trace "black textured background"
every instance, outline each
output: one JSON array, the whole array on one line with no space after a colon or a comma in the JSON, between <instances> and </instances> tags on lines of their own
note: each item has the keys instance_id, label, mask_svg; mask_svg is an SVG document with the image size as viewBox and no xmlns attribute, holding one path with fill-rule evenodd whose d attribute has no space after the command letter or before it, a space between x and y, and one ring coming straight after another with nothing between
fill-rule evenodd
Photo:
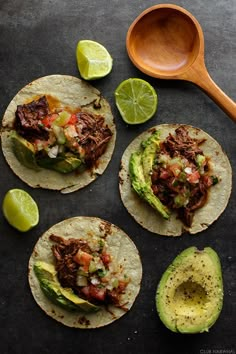
<instances>
[{"instance_id":1,"label":"black textured background","mask_svg":"<svg viewBox=\"0 0 236 354\"><path fill-rule=\"evenodd\" d=\"M125 46L126 33L130 24L141 11L160 2L135 0L0 0L0 115L2 116L9 102L19 90L29 82L41 76L53 74L67 74L79 77L75 57L76 43L81 39L92 39L105 45L115 61L111 75L92 83L110 102L116 122L118 134L114 155L105 173L92 184L72 194L62 195L58 192L30 188L12 173L1 154L0 159L0 202L9 188L22 188L31 193L40 207L40 223L36 228L25 234L19 233L9 226L0 212L0 354L93 353L168 354L172 353L191 354L235 353L235 330L236 326L235 311L236 299L235 290L235 213L236 209L234 188L227 208L221 217L207 230L194 236L186 235L176 239L157 236L142 229L127 213L121 202L118 190L118 173L121 156L128 143L144 130L158 123L186 123L202 128L218 140L230 159L234 174L236 162L235 147L236 126L202 91L190 84L182 82L156 80L143 75L129 61ZM27 280L27 264L34 245L41 234L54 223L75 215L98 216L116 224L128 233L139 249L143 264L143 279L140 293L131 311L118 321L109 326L95 330L78 330L65 327L45 315L32 299ZM217 322L208 333L193 335L174 334L163 326L155 312L155 293L157 284L163 272L176 255L184 249L193 245L200 247L211 246L218 252L222 263L225 293L223 310ZM195 15L204 30L206 65L212 78L232 99L236 101L236 0L195 0L181 0L177 4L184 7ZM157 90L159 98L158 112L152 120L140 126L128 126L122 121L114 104L114 90L121 81L130 77L138 77L148 80ZM233 174L233 186L236 181Z\"/></svg>"}]
</instances>

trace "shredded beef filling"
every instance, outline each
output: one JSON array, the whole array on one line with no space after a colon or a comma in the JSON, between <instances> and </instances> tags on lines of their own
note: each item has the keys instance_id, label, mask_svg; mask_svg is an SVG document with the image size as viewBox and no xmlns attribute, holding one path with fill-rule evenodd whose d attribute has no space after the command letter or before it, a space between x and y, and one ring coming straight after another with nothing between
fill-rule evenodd
<instances>
[{"instance_id":1,"label":"shredded beef filling","mask_svg":"<svg viewBox=\"0 0 236 354\"><path fill-rule=\"evenodd\" d=\"M82 157L88 168L95 164L98 158L104 153L108 143L112 136L112 133L110 129L106 124L103 116L81 111L81 112L76 113L77 122L74 123L75 131L75 136L69 137L67 142L64 146L66 152L72 152L79 155L82 150L84 155ZM48 103L46 97L44 96L27 104L17 106L15 124L15 129L19 135L20 135L30 142L34 143L36 139L43 141L47 141L50 137L50 127L43 124L43 119L46 117L52 117L54 113L50 112ZM39 151L38 157L46 155L46 151Z\"/></svg>"},{"instance_id":2,"label":"shredded beef filling","mask_svg":"<svg viewBox=\"0 0 236 354\"><path fill-rule=\"evenodd\" d=\"M104 287L93 285L92 283L88 283L87 286L81 286L83 287L77 285L77 280L79 265L74 259L74 257L79 250L81 250L90 254L93 254L93 252L85 240L71 238L66 240L59 236L52 234L49 239L54 242L52 249L53 254L55 258L56 267L57 275L59 281L62 287L70 288L80 297L92 303L97 305L102 304L107 305L111 304L115 306L119 307L126 311L127 309L120 302L120 297L124 290L118 287L117 289L109 290ZM90 281L88 276L88 282Z\"/></svg>"},{"instance_id":3,"label":"shredded beef filling","mask_svg":"<svg viewBox=\"0 0 236 354\"><path fill-rule=\"evenodd\" d=\"M26 140L33 141L38 138L47 140L49 136L48 131L43 127L41 123L41 119L49 114L49 108L47 100L45 95L37 100L33 101L28 104L20 105L17 106L15 124L15 129L19 135L23 136Z\"/></svg>"},{"instance_id":4,"label":"shredded beef filling","mask_svg":"<svg viewBox=\"0 0 236 354\"><path fill-rule=\"evenodd\" d=\"M78 122L76 126L78 134L78 138L79 138L78 142L85 151L85 161L88 166L91 166L104 152L106 148L107 144L111 138L112 133L108 126L104 126L104 117L100 116L94 116L90 114L84 112L80 112L77 114Z\"/></svg>"},{"instance_id":5,"label":"shredded beef filling","mask_svg":"<svg viewBox=\"0 0 236 354\"><path fill-rule=\"evenodd\" d=\"M87 242L81 240L73 239L65 240L60 237L55 235L50 235L50 240L56 243L52 247L52 251L55 257L56 263L56 267L58 279L62 286L65 287L76 288L76 284L78 265L73 259L73 258L80 248L82 251L87 251L91 252L90 248L88 247Z\"/></svg>"},{"instance_id":6,"label":"shredded beef filling","mask_svg":"<svg viewBox=\"0 0 236 354\"><path fill-rule=\"evenodd\" d=\"M160 177L163 172L162 168L158 164L154 169L152 175L152 188L154 193L161 201L164 205L171 209L176 211L180 220L188 227L191 227L195 210L201 207L206 203L207 197L207 192L212 183L210 177L205 179L204 175L200 177L198 183L189 183L185 181L181 181L177 179L172 175L164 179ZM197 154L203 154L203 150L198 146L203 143L206 139L194 139L189 136L188 132L184 126L182 126L175 130L175 135L170 134L162 144L161 149L162 153L168 154L171 158L180 157L184 158L196 165L195 161ZM188 201L187 205L181 207L177 207L174 202L174 198L178 195L184 195L188 193ZM208 166L206 163L205 170L206 172L208 170Z\"/></svg>"},{"instance_id":7,"label":"shredded beef filling","mask_svg":"<svg viewBox=\"0 0 236 354\"><path fill-rule=\"evenodd\" d=\"M194 161L195 158L197 154L202 154L202 150L198 146L203 143L206 139L194 139L189 136L188 132L184 126L181 126L175 130L175 135L169 134L169 136L168 136L163 144L163 149L167 151L170 155L172 157L178 156L182 156L190 160Z\"/></svg>"}]
</instances>

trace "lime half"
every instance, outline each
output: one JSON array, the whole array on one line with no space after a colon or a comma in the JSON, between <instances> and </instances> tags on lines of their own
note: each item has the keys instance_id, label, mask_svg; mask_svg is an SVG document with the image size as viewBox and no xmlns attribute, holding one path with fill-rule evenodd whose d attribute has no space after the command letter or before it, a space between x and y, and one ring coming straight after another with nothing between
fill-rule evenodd
<instances>
[{"instance_id":1,"label":"lime half","mask_svg":"<svg viewBox=\"0 0 236 354\"><path fill-rule=\"evenodd\" d=\"M157 105L158 101L157 94L155 90L147 81L137 78L130 78L125 80L119 84L115 91L115 99L116 105L124 121L129 124L140 124L145 122L152 118L155 113L157 109Z\"/></svg>"},{"instance_id":2,"label":"lime half","mask_svg":"<svg viewBox=\"0 0 236 354\"><path fill-rule=\"evenodd\" d=\"M3 200L2 208L4 216L11 226L15 228L20 231L25 232L29 230L33 227L37 225L39 221L39 212L38 207L36 203L32 197L25 191L20 189L10 189L6 194Z\"/></svg>"},{"instance_id":3,"label":"lime half","mask_svg":"<svg viewBox=\"0 0 236 354\"><path fill-rule=\"evenodd\" d=\"M80 74L83 79L88 80L92 80L101 78L109 74L112 69L113 60L111 56L105 47L99 43L91 40L82 40L78 42L76 50L76 55L77 63Z\"/></svg>"}]
</instances>

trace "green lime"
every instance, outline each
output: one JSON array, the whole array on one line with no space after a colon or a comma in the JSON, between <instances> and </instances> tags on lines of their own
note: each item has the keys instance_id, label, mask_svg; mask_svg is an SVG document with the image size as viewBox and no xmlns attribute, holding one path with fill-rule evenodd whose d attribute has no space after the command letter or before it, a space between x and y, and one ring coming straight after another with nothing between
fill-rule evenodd
<instances>
[{"instance_id":1,"label":"green lime","mask_svg":"<svg viewBox=\"0 0 236 354\"><path fill-rule=\"evenodd\" d=\"M101 78L109 74L112 68L113 60L111 56L105 47L99 43L91 40L82 40L78 42L76 50L76 55L77 63L80 74L83 79L88 80L92 80Z\"/></svg>"},{"instance_id":2,"label":"green lime","mask_svg":"<svg viewBox=\"0 0 236 354\"><path fill-rule=\"evenodd\" d=\"M157 94L155 90L147 81L137 78L130 78L125 80L119 84L115 91L115 99L116 105L124 121L129 124L140 124L145 122L151 118L155 113L157 109L157 105L158 101Z\"/></svg>"},{"instance_id":3,"label":"green lime","mask_svg":"<svg viewBox=\"0 0 236 354\"><path fill-rule=\"evenodd\" d=\"M23 232L27 231L38 224L39 220L39 212L38 207L36 203L32 197L25 191L20 189L10 189L6 194L3 200L2 209L5 217L9 224L18 230Z\"/></svg>"}]
</instances>

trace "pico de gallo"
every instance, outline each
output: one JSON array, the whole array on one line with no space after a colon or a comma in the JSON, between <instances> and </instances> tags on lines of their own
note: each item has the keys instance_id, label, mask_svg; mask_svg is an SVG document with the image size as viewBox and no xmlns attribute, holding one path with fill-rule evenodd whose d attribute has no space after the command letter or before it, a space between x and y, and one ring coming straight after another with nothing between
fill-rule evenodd
<instances>
[{"instance_id":1,"label":"pico de gallo","mask_svg":"<svg viewBox=\"0 0 236 354\"><path fill-rule=\"evenodd\" d=\"M160 148L157 152L155 161L151 175L153 193L158 197L161 202L171 210L176 210L179 217L186 226L190 227L193 219L194 211L203 206L207 200L207 193L210 187L219 182L219 178L211 174L211 170L209 158L205 156L200 146L206 139L196 139L190 137L187 130L183 125L175 130L175 134L169 134L165 140L160 142Z\"/></svg>"},{"instance_id":2,"label":"pico de gallo","mask_svg":"<svg viewBox=\"0 0 236 354\"><path fill-rule=\"evenodd\" d=\"M88 242L83 239L77 239L71 238L66 240L59 236L52 234L49 239L53 242L52 250L56 265L57 277L62 287L71 288L75 294L89 302L96 305L113 305L126 311L125 305L121 301L122 296L125 292L130 280L123 270L122 264L117 264L116 261L108 251L105 239L94 237Z\"/></svg>"},{"instance_id":3,"label":"pico de gallo","mask_svg":"<svg viewBox=\"0 0 236 354\"><path fill-rule=\"evenodd\" d=\"M95 164L97 160L104 152L112 136L110 128L105 124L105 120L103 116L91 113L78 108L76 112L72 112L68 109L56 108L51 110L46 95L27 104L17 106L14 130L31 145L31 150L34 151L36 162L42 167L48 168L55 167L57 161L68 159L72 160L76 169L81 163L89 167ZM67 172L63 170L61 172Z\"/></svg>"}]
</instances>

